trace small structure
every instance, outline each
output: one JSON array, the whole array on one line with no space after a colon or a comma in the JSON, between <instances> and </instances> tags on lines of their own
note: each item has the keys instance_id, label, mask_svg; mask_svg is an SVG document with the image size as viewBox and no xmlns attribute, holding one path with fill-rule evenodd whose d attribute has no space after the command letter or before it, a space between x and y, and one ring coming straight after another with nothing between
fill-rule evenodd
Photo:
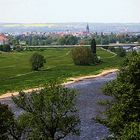
<instances>
[{"instance_id":1,"label":"small structure","mask_svg":"<svg viewBox=\"0 0 140 140\"><path fill-rule=\"evenodd\" d=\"M90 33L89 26L87 23L86 29L86 33L89 34Z\"/></svg>"},{"instance_id":2,"label":"small structure","mask_svg":"<svg viewBox=\"0 0 140 140\"><path fill-rule=\"evenodd\" d=\"M3 34L0 34L0 45L8 44L9 42L8 38Z\"/></svg>"}]
</instances>

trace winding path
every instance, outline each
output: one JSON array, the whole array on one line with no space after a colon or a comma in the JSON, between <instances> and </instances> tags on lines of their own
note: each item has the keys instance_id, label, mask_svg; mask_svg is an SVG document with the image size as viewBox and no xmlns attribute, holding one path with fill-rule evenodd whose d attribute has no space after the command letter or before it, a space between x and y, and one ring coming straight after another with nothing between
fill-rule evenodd
<instances>
[{"instance_id":1,"label":"winding path","mask_svg":"<svg viewBox=\"0 0 140 140\"><path fill-rule=\"evenodd\" d=\"M111 97L107 96L106 96L103 94L101 89L103 85L107 82L116 78L116 74L117 73L113 72L107 75L101 76L91 79L86 79L82 80L82 79L74 83L70 83L66 85L66 87L71 88L77 89L78 93L76 103L77 108L79 111L80 118L81 122L80 129L81 127L81 135L79 136L69 136L64 140L100 140L105 137L108 136L109 132L107 128L104 126L95 122L93 119L95 117L105 110L105 107L101 106L97 103L99 101L97 100L107 99L111 99ZM19 108L16 107L12 101L10 95L9 97L1 98L0 101L1 103L8 104L10 108L11 108L15 115L16 116L18 116L24 111Z\"/></svg>"}]
</instances>

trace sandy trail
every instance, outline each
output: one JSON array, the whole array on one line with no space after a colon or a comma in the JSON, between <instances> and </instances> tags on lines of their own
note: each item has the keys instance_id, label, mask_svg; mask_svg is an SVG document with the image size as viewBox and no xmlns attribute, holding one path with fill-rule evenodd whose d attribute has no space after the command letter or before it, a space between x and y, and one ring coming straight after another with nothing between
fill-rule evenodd
<instances>
[{"instance_id":1,"label":"sandy trail","mask_svg":"<svg viewBox=\"0 0 140 140\"><path fill-rule=\"evenodd\" d=\"M117 69L111 69L107 70L104 70L100 73L96 75L83 76L79 77L68 78L67 80L68 81L64 83L61 85L66 85L78 82L79 81L85 80L86 79L90 79L97 78L98 77L107 75L111 73L116 72L119 70ZM18 91L16 92L9 92L4 94L0 96L0 99L2 99L10 97L13 95L16 96L20 93ZM31 92L35 90L39 90L43 87L38 87L40 88L33 88L25 90L22 91L29 93L27 92Z\"/></svg>"}]
</instances>

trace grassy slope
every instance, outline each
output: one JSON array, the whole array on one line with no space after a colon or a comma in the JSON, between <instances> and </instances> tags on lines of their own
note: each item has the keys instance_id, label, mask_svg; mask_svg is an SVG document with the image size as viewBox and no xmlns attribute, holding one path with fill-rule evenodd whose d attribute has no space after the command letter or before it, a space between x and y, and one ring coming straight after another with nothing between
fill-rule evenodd
<instances>
[{"instance_id":1,"label":"grassy slope","mask_svg":"<svg viewBox=\"0 0 140 140\"><path fill-rule=\"evenodd\" d=\"M41 71L36 72L32 72L30 67L29 60L33 52L12 53L0 53L0 93L2 94L3 92L19 90L34 87L43 84L51 80L55 80L60 79L62 80L67 78L70 77L84 75L96 74L103 70L103 69L116 68L118 67L121 61L121 58L116 57L118 56L112 57L114 55L110 53L100 49L98 49L98 55L102 58L104 62L102 64L94 66L76 66L74 65L70 56L70 49L59 49L61 48L56 49L52 48L54 49L48 49L39 53L43 54L46 58L47 62L45 65L44 69Z\"/></svg>"}]
</instances>

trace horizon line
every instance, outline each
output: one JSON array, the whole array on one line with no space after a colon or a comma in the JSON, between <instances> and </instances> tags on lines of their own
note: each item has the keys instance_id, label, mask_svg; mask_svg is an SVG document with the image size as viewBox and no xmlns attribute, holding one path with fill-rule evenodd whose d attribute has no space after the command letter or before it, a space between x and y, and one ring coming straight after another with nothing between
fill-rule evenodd
<instances>
[{"instance_id":1,"label":"horizon line","mask_svg":"<svg viewBox=\"0 0 140 140\"><path fill-rule=\"evenodd\" d=\"M97 24L140 24L140 22L0 22L0 24L61 24L66 23L64 24L71 23L79 23L92 24L90 23Z\"/></svg>"}]
</instances>

